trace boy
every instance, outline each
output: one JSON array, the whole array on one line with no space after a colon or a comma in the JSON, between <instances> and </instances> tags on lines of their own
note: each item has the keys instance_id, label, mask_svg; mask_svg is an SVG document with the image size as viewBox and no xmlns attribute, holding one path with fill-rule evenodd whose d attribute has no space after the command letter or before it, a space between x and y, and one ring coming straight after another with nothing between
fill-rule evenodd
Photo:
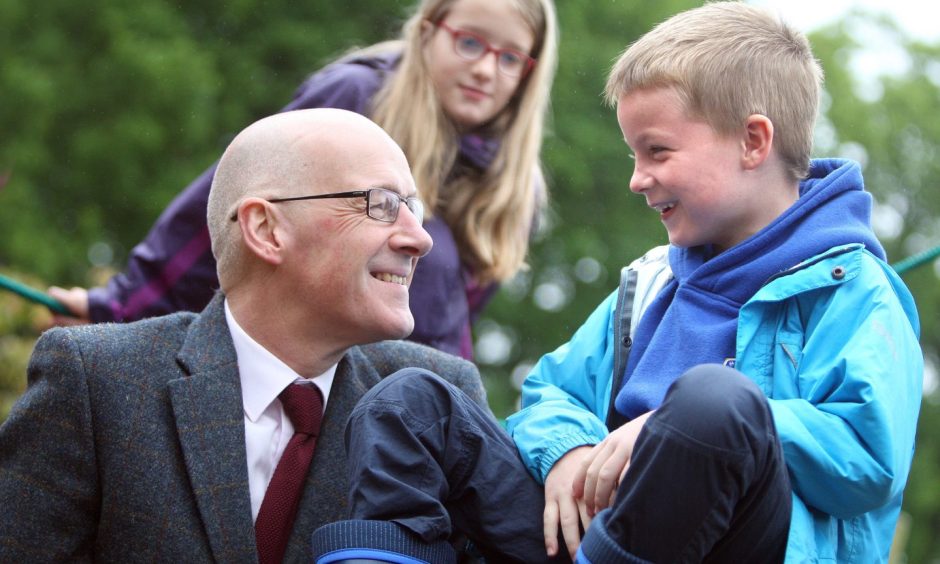
<instances>
[{"instance_id":1,"label":"boy","mask_svg":"<svg viewBox=\"0 0 940 564\"><path fill-rule=\"evenodd\" d=\"M370 539L394 538L403 545L442 542L457 528L477 543L489 561L531 561L570 554L585 562L886 562L912 456L923 366L918 340L919 324L911 295L884 260L884 251L869 226L871 199L863 190L859 165L845 160L809 160L822 73L805 37L756 7L734 2L705 5L669 19L632 45L615 64L606 90L636 164L629 186L660 214L671 245L654 249L624 270L621 288L599 306L567 344L542 358L523 385L523 409L507 420L521 463L506 436L448 384L421 373L391 376L364 395L347 425L352 521L329 526L314 535L315 554L335 554ZM521 466L544 485L544 551L530 542L543 495ZM394 546L377 540L371 548Z\"/></svg>"},{"instance_id":2,"label":"boy","mask_svg":"<svg viewBox=\"0 0 940 564\"><path fill-rule=\"evenodd\" d=\"M636 164L629 186L660 214L671 245L654 250L625 269L621 288L600 305L568 343L541 359L523 386L522 410L509 418L508 428L530 473L545 484L545 537L551 554L559 526L569 548L579 546L579 522L588 530L577 556L591 562L795 561L886 562L912 456L921 393L922 357L918 342L919 323L911 295L889 265L869 223L871 198L863 189L859 165L845 160L809 160L822 73L805 37L764 11L740 2L708 4L668 19L629 47L615 64L605 90Z\"/></svg>"}]
</instances>

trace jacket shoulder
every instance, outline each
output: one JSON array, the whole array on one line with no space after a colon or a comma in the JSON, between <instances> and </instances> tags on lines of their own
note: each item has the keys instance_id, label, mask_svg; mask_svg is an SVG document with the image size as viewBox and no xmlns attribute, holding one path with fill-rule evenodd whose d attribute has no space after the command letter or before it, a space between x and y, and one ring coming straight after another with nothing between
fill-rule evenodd
<instances>
[{"instance_id":1,"label":"jacket shoulder","mask_svg":"<svg viewBox=\"0 0 940 564\"><path fill-rule=\"evenodd\" d=\"M372 98L385 81L392 68L383 58L352 57L343 59L332 63L308 77L295 93L293 102L285 109L291 110L295 109L328 107L344 109L361 113L365 113Z\"/></svg>"},{"instance_id":2,"label":"jacket shoulder","mask_svg":"<svg viewBox=\"0 0 940 564\"><path fill-rule=\"evenodd\" d=\"M165 352L166 359L173 359L184 341L189 326L198 316L191 312L181 312L174 314L127 323L103 323L51 329L41 335L34 353L45 350L59 355L67 348L74 346L86 366L98 366L105 370L114 371L124 368L133 371L143 361L152 363L154 358Z\"/></svg>"},{"instance_id":3,"label":"jacket shoulder","mask_svg":"<svg viewBox=\"0 0 940 564\"><path fill-rule=\"evenodd\" d=\"M460 357L418 343L402 341L383 341L357 347L379 374L383 378L405 368L421 368L436 374L462 390L476 402L482 406L486 406L486 395L479 372L474 364Z\"/></svg>"},{"instance_id":4,"label":"jacket shoulder","mask_svg":"<svg viewBox=\"0 0 940 564\"><path fill-rule=\"evenodd\" d=\"M166 335L178 333L184 333L186 329L199 315L189 311L149 318L127 323L109 322L54 329L68 332L71 338L79 342L102 341L123 341L129 339L138 339L151 335Z\"/></svg>"},{"instance_id":5,"label":"jacket shoulder","mask_svg":"<svg viewBox=\"0 0 940 564\"><path fill-rule=\"evenodd\" d=\"M478 371L473 363L451 354L443 352L423 344L403 340L401 341L383 341L358 347L361 351L384 377L398 370L411 367L424 368L443 376L442 372L450 372L457 371L478 375Z\"/></svg>"}]
</instances>

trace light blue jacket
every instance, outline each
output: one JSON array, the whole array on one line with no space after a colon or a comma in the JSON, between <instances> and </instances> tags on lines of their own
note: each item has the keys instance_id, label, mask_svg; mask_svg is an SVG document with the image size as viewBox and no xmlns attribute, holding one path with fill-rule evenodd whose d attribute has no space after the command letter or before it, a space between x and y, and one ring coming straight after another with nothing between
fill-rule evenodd
<instances>
[{"instance_id":1,"label":"light blue jacket","mask_svg":"<svg viewBox=\"0 0 940 564\"><path fill-rule=\"evenodd\" d=\"M923 358L918 342L919 322L912 296L894 271L858 244L835 247L784 272L764 285L739 311L735 367L755 381L768 396L793 486L793 511L786 562L886 562L912 458L916 423L922 392ZM541 359L523 385L522 410L508 419L508 427L530 472L542 482L554 463L572 447L600 442L608 433L606 422L611 406L612 374L623 375L632 330L651 298L671 276L662 246L625 268L620 289L605 300L566 344Z\"/></svg>"}]
</instances>

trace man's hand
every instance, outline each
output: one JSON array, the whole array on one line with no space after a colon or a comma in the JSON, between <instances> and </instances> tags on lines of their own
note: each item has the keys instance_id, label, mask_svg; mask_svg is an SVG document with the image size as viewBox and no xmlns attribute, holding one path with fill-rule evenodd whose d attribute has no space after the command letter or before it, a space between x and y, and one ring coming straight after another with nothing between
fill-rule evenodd
<instances>
[{"instance_id":1,"label":"man's hand","mask_svg":"<svg viewBox=\"0 0 940 564\"><path fill-rule=\"evenodd\" d=\"M545 478L545 507L543 515L543 522L546 551L549 556L556 556L559 550L558 541L559 523L564 540L573 561L580 542L580 524L586 530L590 523L583 501L574 497L572 481L582 464L582 460L592 452L592 446L585 445L570 450L555 463Z\"/></svg>"},{"instance_id":2,"label":"man's hand","mask_svg":"<svg viewBox=\"0 0 940 564\"><path fill-rule=\"evenodd\" d=\"M636 440L646 421L653 412L649 412L634 419L612 432L600 443L590 450L588 454L580 459L580 466L572 481L573 489L572 494L582 502L589 518L593 518L598 512L612 504L619 485L629 466Z\"/></svg>"},{"instance_id":3,"label":"man's hand","mask_svg":"<svg viewBox=\"0 0 940 564\"><path fill-rule=\"evenodd\" d=\"M53 326L64 326L84 324L90 323L88 299L88 292L85 288L75 287L67 290L56 286L52 286L47 291L48 295L62 303L76 317L70 317L63 315L54 315L52 321Z\"/></svg>"}]
</instances>

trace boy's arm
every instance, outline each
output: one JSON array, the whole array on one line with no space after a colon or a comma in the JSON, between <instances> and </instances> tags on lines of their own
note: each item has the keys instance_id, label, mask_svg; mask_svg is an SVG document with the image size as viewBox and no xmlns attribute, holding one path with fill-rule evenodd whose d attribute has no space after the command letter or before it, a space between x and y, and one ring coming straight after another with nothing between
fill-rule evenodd
<instances>
[{"instance_id":1,"label":"boy's arm","mask_svg":"<svg viewBox=\"0 0 940 564\"><path fill-rule=\"evenodd\" d=\"M554 463L572 448L599 443L608 433L605 423L613 366L613 329L611 322L617 296L615 292L598 306L569 342L541 358L523 384L522 395L522 410L507 418L507 429L515 442L525 465L535 478L542 484Z\"/></svg>"},{"instance_id":2,"label":"boy's arm","mask_svg":"<svg viewBox=\"0 0 940 564\"><path fill-rule=\"evenodd\" d=\"M0 506L3 516L0 520L0 562L91 561L98 519L99 495L88 392L79 351L67 332L61 329L54 329L45 333L37 343L28 368L29 387L13 408L8 418L0 428Z\"/></svg>"},{"instance_id":3,"label":"boy's arm","mask_svg":"<svg viewBox=\"0 0 940 564\"><path fill-rule=\"evenodd\" d=\"M829 301L825 306L817 304L807 323L805 340L796 381L800 399L770 400L795 492L810 505L844 520L881 506L902 491L909 471L922 389L923 358L917 340L917 318L909 319L884 271L873 258L863 255L861 262L861 272L829 296L814 298ZM911 299L901 285L902 299Z\"/></svg>"}]
</instances>

